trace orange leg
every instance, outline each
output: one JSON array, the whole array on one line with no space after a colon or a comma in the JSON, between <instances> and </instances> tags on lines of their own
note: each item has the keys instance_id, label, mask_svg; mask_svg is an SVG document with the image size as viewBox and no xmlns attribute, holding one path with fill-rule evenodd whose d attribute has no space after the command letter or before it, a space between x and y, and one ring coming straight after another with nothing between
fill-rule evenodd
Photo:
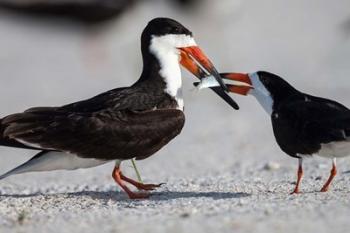
<instances>
[{"instance_id":1,"label":"orange leg","mask_svg":"<svg viewBox=\"0 0 350 233\"><path fill-rule=\"evenodd\" d=\"M118 185L126 192L130 199L142 199L147 198L151 195L148 193L136 193L130 190L123 182L122 175L119 165L118 166L116 165L113 171L112 176Z\"/></svg>"},{"instance_id":2,"label":"orange leg","mask_svg":"<svg viewBox=\"0 0 350 233\"><path fill-rule=\"evenodd\" d=\"M337 174L336 163L336 159L334 158L333 160L332 167L329 178L320 191L321 192L327 192L332 181L336 175Z\"/></svg>"},{"instance_id":3,"label":"orange leg","mask_svg":"<svg viewBox=\"0 0 350 233\"><path fill-rule=\"evenodd\" d=\"M297 175L297 181L294 191L290 194L299 194L300 192L299 188L303 175L302 160L302 158L300 158L299 161L299 165Z\"/></svg>"},{"instance_id":4,"label":"orange leg","mask_svg":"<svg viewBox=\"0 0 350 233\"><path fill-rule=\"evenodd\" d=\"M161 186L164 183L156 184L144 184L129 178L125 176L120 172L120 175L121 179L133 185L140 190L153 190Z\"/></svg>"}]
</instances>

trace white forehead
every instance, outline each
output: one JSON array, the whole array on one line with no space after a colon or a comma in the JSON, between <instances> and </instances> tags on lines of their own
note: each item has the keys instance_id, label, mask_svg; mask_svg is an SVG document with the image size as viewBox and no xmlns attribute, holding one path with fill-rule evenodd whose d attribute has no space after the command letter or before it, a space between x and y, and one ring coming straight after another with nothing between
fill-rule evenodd
<instances>
[{"instance_id":1,"label":"white forehead","mask_svg":"<svg viewBox=\"0 0 350 233\"><path fill-rule=\"evenodd\" d=\"M151 40L151 45L156 47L161 46L166 46L178 48L179 47L183 47L196 46L196 43L193 37L189 35L179 34L168 34L170 35L157 36L153 36Z\"/></svg>"}]
</instances>

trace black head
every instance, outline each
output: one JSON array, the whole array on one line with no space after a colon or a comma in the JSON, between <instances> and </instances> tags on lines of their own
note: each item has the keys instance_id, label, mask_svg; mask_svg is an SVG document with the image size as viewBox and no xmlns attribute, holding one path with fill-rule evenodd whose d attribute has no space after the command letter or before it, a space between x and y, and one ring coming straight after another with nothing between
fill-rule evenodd
<instances>
[{"instance_id":1,"label":"black head","mask_svg":"<svg viewBox=\"0 0 350 233\"><path fill-rule=\"evenodd\" d=\"M156 18L152 20L151 20L146 27L143 32L143 36L149 37L150 36L161 36L169 34L182 34L192 36L192 32L190 31L181 24L178 22L172 19L168 18Z\"/></svg>"},{"instance_id":2,"label":"black head","mask_svg":"<svg viewBox=\"0 0 350 233\"><path fill-rule=\"evenodd\" d=\"M279 76L275 74L269 72L263 71L259 71L255 73L257 74L259 80L270 94L271 96L274 100L278 99L283 100L281 99L287 98L294 95L299 92L291 85L289 83ZM259 84L254 84L257 85Z\"/></svg>"},{"instance_id":3,"label":"black head","mask_svg":"<svg viewBox=\"0 0 350 233\"><path fill-rule=\"evenodd\" d=\"M155 55L150 53L150 47L153 39L169 36L168 37L172 37L181 36L186 37L193 40L192 32L190 31L181 24L175 20L168 18L153 18L147 25L143 31L141 37L141 47L144 63L144 67L145 66L150 64L145 64L153 60ZM164 46L171 47L175 48L176 44L177 46L176 41L170 39L168 42L173 44L166 45L167 40L164 40ZM182 46L179 44L180 48Z\"/></svg>"},{"instance_id":4,"label":"black head","mask_svg":"<svg viewBox=\"0 0 350 233\"><path fill-rule=\"evenodd\" d=\"M227 89L217 71L209 59L197 45L194 39L191 31L190 31L177 21L167 18L155 18L149 22L142 33L141 42L144 66L143 74L140 79L142 81L151 77L161 76L166 81L168 87L176 82L178 83L182 82L177 80L181 78L180 64L187 69L193 74L199 78L202 78L203 74L210 74L215 77L215 78L223 89Z\"/></svg>"},{"instance_id":5,"label":"black head","mask_svg":"<svg viewBox=\"0 0 350 233\"><path fill-rule=\"evenodd\" d=\"M282 102L290 98L299 98L301 93L292 86L286 81L282 78L275 74L264 71L258 71L258 72L246 74L242 73L226 73L220 74L222 78L244 83L242 84L227 84L229 91L238 94L242 95L246 95L250 94L254 96L269 114L271 114L273 109L277 106Z\"/></svg>"},{"instance_id":6,"label":"black head","mask_svg":"<svg viewBox=\"0 0 350 233\"><path fill-rule=\"evenodd\" d=\"M181 82L181 78L180 65L184 67L198 78L203 78L204 74L211 74L219 83L222 89L227 89L219 74L210 60L198 46L195 41L191 32L181 24L173 19L165 18L155 18L148 23L141 36L141 44L144 70L139 81L143 81L147 79L161 77L165 83L168 91L172 93L172 96L180 88ZM169 91L169 89L174 89L174 91Z\"/></svg>"},{"instance_id":7,"label":"black head","mask_svg":"<svg viewBox=\"0 0 350 233\"><path fill-rule=\"evenodd\" d=\"M244 83L244 85L237 84L233 85L228 85L230 92L243 95L253 94L259 94L263 96L269 96L273 98L273 99L278 98L280 99L286 96L289 96L299 92L286 81L282 78L275 74L269 72L263 71L258 71L258 72L246 74L244 73L224 73L220 74L223 78Z\"/></svg>"},{"instance_id":8,"label":"black head","mask_svg":"<svg viewBox=\"0 0 350 233\"><path fill-rule=\"evenodd\" d=\"M141 44L142 50L144 57L149 51L149 47L151 43L152 38L157 37L159 37L169 35L183 35L188 36L192 38L193 36L191 31L190 31L181 24L178 22L172 19L168 18L155 18L149 22L145 28L142 33L141 40Z\"/></svg>"}]
</instances>

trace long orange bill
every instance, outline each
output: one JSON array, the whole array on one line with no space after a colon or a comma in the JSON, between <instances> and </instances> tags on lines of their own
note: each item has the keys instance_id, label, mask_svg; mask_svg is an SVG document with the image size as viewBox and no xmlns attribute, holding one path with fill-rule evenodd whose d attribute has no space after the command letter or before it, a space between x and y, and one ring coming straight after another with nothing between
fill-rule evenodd
<instances>
[{"instance_id":1,"label":"long orange bill","mask_svg":"<svg viewBox=\"0 0 350 233\"><path fill-rule=\"evenodd\" d=\"M221 85L217 87L210 87L213 91L232 107L237 110L239 109L238 104L224 91L228 91L227 87L222 80L219 74L209 59L205 55L200 48L196 46L180 48L179 49L181 52L181 57L180 64L183 66L194 75L198 78L202 79L210 75L212 75L218 82Z\"/></svg>"},{"instance_id":2,"label":"long orange bill","mask_svg":"<svg viewBox=\"0 0 350 233\"><path fill-rule=\"evenodd\" d=\"M187 47L179 48L181 52L181 59L180 63L186 68L193 74L197 77L202 78L206 73L206 76L212 75L218 82L222 88L226 91L228 91L227 87L220 76L220 75L212 63L198 46L189 46L191 47Z\"/></svg>"},{"instance_id":3,"label":"long orange bill","mask_svg":"<svg viewBox=\"0 0 350 233\"><path fill-rule=\"evenodd\" d=\"M249 91L253 88L251 80L248 74L238 73L221 73L220 76L224 79L230 80L244 84L245 85L235 84L226 84L230 92L242 95L248 95Z\"/></svg>"}]
</instances>

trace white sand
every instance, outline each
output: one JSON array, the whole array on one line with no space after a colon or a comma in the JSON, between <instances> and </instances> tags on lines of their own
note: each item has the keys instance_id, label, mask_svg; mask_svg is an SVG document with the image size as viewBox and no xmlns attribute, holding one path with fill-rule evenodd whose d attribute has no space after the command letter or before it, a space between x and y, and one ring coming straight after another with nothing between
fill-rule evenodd
<instances>
[{"instance_id":1,"label":"white sand","mask_svg":"<svg viewBox=\"0 0 350 233\"><path fill-rule=\"evenodd\" d=\"M96 168L69 172L64 171L19 175L0 181L0 232L193 232L344 232L348 232L350 211L350 175L344 171L350 170L350 158L339 159L339 173L330 191L326 193L316 193L328 177L331 161L317 158L306 161L301 195L289 195L295 180L297 161L281 152L275 143L268 117L253 98L234 97L241 106L241 111L234 111L206 89L198 93L191 91L194 79L184 72L184 87L187 122L182 134L154 156L138 163L143 178L149 182L167 182L149 200L137 201L129 200L114 183L110 175L113 163ZM4 115L40 105L59 105L86 98L117 86L129 85L137 79L141 69L139 36L146 22L152 18L161 15L177 18L193 30L199 43L221 71L252 71L263 69L280 74L297 87L310 93L335 99L350 107L349 57L350 51L349 29L350 5L349 0L327 1L240 1L224 0L211 6L205 5L196 11L179 11L157 1L148 1L132 9L103 30L93 33L76 25L69 26L0 14L0 92L0 114ZM31 151L1 148L0 174L28 159L33 155ZM281 168L269 170L263 169L268 162L278 163ZM123 167L128 175L135 177L129 162L125 162Z\"/></svg>"}]
</instances>

